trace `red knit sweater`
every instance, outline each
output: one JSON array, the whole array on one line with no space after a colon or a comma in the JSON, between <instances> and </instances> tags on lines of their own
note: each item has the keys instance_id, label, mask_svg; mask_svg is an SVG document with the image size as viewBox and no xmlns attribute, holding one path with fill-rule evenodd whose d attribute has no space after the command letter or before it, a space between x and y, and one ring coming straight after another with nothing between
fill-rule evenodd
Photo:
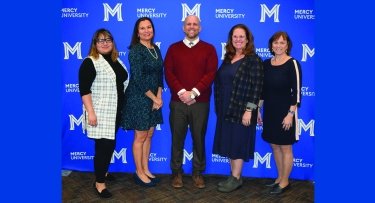
<instances>
[{"instance_id":1,"label":"red knit sweater","mask_svg":"<svg viewBox=\"0 0 375 203\"><path fill-rule=\"evenodd\" d=\"M211 93L211 86L214 79L218 64L218 59L215 48L210 44L200 40L196 45L191 48L187 47L182 41L176 42L169 47L164 61L165 73L166 81L170 89L172 97L171 101L180 101L177 94L181 89L185 89L189 92L192 88L196 88L200 92L200 96L196 98L197 102L209 102Z\"/></svg>"}]
</instances>

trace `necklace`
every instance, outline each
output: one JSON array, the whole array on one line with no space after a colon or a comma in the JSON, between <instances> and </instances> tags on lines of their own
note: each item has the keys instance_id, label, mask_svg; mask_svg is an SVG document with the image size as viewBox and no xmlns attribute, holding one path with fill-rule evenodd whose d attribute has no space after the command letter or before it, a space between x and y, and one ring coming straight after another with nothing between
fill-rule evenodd
<instances>
[{"instance_id":1,"label":"necklace","mask_svg":"<svg viewBox=\"0 0 375 203\"><path fill-rule=\"evenodd\" d=\"M154 59L158 59L158 56L156 51L154 47L152 50L154 50L154 52L155 56L154 56L148 47L146 47L149 52Z\"/></svg>"},{"instance_id":2,"label":"necklace","mask_svg":"<svg viewBox=\"0 0 375 203\"><path fill-rule=\"evenodd\" d=\"M140 42L142 45L146 47L148 51L154 59L158 59L158 56L156 51L155 48L153 48L154 54L152 53L148 47L149 46L147 46L141 42Z\"/></svg>"}]
</instances>

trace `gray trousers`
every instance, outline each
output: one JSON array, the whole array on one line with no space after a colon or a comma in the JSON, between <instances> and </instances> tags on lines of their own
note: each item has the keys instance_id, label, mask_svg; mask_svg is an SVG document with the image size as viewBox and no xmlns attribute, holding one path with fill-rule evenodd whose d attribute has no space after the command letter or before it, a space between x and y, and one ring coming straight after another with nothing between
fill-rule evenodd
<instances>
[{"instance_id":1,"label":"gray trousers","mask_svg":"<svg viewBox=\"0 0 375 203\"><path fill-rule=\"evenodd\" d=\"M172 136L172 152L170 166L173 173L183 173L182 166L184 145L188 128L189 128L192 136L193 146L193 174L198 174L202 173L205 169L206 165L205 148L205 137L207 126L209 110L209 103L195 103L189 106L181 102L170 101L170 115L169 119Z\"/></svg>"}]
</instances>

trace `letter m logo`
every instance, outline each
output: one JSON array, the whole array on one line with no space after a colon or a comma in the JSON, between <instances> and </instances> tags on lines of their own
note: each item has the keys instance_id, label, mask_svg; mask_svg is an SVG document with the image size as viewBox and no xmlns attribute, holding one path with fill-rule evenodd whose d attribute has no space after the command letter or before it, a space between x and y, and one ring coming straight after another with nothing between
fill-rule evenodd
<instances>
[{"instance_id":1,"label":"letter m logo","mask_svg":"<svg viewBox=\"0 0 375 203\"><path fill-rule=\"evenodd\" d=\"M82 124L84 116L83 114L77 119L75 116L70 114L69 117L70 125L70 129L68 129L72 131L75 130L75 125L78 126Z\"/></svg>"},{"instance_id":2,"label":"letter m logo","mask_svg":"<svg viewBox=\"0 0 375 203\"><path fill-rule=\"evenodd\" d=\"M270 11L268 8L265 4L260 4L261 8L261 17L260 22L265 22L265 17L266 15L271 18L272 15L274 15L274 22L280 22L279 19L279 12L280 4L275 4L273 8Z\"/></svg>"},{"instance_id":3,"label":"letter m logo","mask_svg":"<svg viewBox=\"0 0 375 203\"><path fill-rule=\"evenodd\" d=\"M64 46L64 59L67 60L69 59L69 53L73 54L72 55L76 52L77 52L77 59L82 59L81 52L81 43L83 42L78 42L73 46L75 47L71 47L68 42L63 42Z\"/></svg>"},{"instance_id":4,"label":"letter m logo","mask_svg":"<svg viewBox=\"0 0 375 203\"><path fill-rule=\"evenodd\" d=\"M109 15L110 13L112 17L113 16L117 14L117 21L123 21L122 16L122 10L121 12L122 3L120 3L116 4L115 8L113 10L107 3L103 3L104 11L104 20L102 21L109 21Z\"/></svg>"},{"instance_id":5,"label":"letter m logo","mask_svg":"<svg viewBox=\"0 0 375 203\"><path fill-rule=\"evenodd\" d=\"M127 158L126 154L127 148L123 148L119 151L121 152L117 152L115 149L111 158L111 162L109 163L113 163L115 162L115 158L117 159L121 159L121 162L124 164L128 163L127 162Z\"/></svg>"},{"instance_id":6,"label":"letter m logo","mask_svg":"<svg viewBox=\"0 0 375 203\"><path fill-rule=\"evenodd\" d=\"M200 20L200 8L201 4L195 4L195 5L191 10L186 3L182 3L181 6L182 4L182 20L180 21L184 21L186 17L190 15L194 15L198 17Z\"/></svg>"},{"instance_id":7,"label":"letter m logo","mask_svg":"<svg viewBox=\"0 0 375 203\"><path fill-rule=\"evenodd\" d=\"M186 162L186 160L187 158L190 162L192 160L193 156L193 152L189 154L184 148L183 164L187 163Z\"/></svg>"},{"instance_id":8,"label":"letter m logo","mask_svg":"<svg viewBox=\"0 0 375 203\"><path fill-rule=\"evenodd\" d=\"M298 119L299 123L298 121L299 131L301 135L302 129L307 132L308 130L310 136L314 136L315 135L314 132L315 120L310 120L306 125L302 119Z\"/></svg>"},{"instance_id":9,"label":"letter m logo","mask_svg":"<svg viewBox=\"0 0 375 203\"><path fill-rule=\"evenodd\" d=\"M271 158L271 153L265 153L267 154L263 157L257 152L255 152L254 155L254 161L253 168L258 168L258 162L261 162L259 163L264 164L266 161L266 168L271 168L270 164Z\"/></svg>"},{"instance_id":10,"label":"letter m logo","mask_svg":"<svg viewBox=\"0 0 375 203\"><path fill-rule=\"evenodd\" d=\"M311 58L315 53L315 48L311 49L309 48L307 44L302 44L303 50L302 57L301 61L305 62L307 59L307 53Z\"/></svg>"}]
</instances>

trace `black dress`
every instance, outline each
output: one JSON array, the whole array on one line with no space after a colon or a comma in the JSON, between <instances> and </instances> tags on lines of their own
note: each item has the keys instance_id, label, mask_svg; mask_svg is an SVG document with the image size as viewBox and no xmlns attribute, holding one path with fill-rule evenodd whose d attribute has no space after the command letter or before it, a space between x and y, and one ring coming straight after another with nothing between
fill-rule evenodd
<instances>
[{"instance_id":1,"label":"black dress","mask_svg":"<svg viewBox=\"0 0 375 203\"><path fill-rule=\"evenodd\" d=\"M233 79L239 66L244 59L241 59L232 64L224 62L221 66L217 73L217 81L221 84L214 84L216 85L220 85L220 96L223 96L218 100L222 101L218 107L217 116L217 120L214 141L213 150L213 154L218 154L218 155L232 159L242 159L246 162L254 158L255 138L255 130L256 124L253 124L248 127L238 123L229 122L224 119L224 115L229 105L231 96Z\"/></svg>"},{"instance_id":2,"label":"black dress","mask_svg":"<svg viewBox=\"0 0 375 203\"><path fill-rule=\"evenodd\" d=\"M263 128L262 137L266 142L279 145L291 145L297 141L295 136L296 128L296 117L294 117L292 127L287 131L282 128L282 121L288 113L290 106L299 103L301 82L301 72L299 63L297 62L298 70L297 72L292 58L283 64L275 66L271 64L271 60L269 59L264 61L263 65L264 69L264 83L262 98L264 100L263 119Z\"/></svg>"}]
</instances>

